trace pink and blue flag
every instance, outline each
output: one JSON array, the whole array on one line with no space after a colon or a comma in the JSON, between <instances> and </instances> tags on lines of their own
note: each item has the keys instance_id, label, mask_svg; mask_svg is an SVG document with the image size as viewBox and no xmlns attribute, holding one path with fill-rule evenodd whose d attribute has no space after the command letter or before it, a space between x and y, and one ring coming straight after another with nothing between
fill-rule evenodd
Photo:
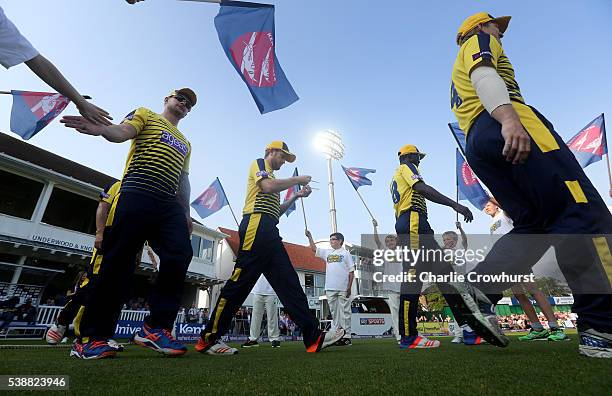
<instances>
[{"instance_id":1,"label":"pink and blue flag","mask_svg":"<svg viewBox=\"0 0 612 396\"><path fill-rule=\"evenodd\" d=\"M456 172L458 191L458 200L467 200L475 207L479 210L482 210L490 198L483 188L469 165L465 160L458 149L456 149Z\"/></svg>"},{"instance_id":2,"label":"pink and blue flag","mask_svg":"<svg viewBox=\"0 0 612 396\"><path fill-rule=\"evenodd\" d=\"M287 189L283 203L287 201L293 197L300 190L300 186L298 185L294 185ZM288 207L286 211L285 210L285 215L288 217L292 212L296 210L296 205L295 200L292 205ZM294 171L293 176L294 177L298 176L298 171L297 166Z\"/></svg>"},{"instance_id":3,"label":"pink and blue flag","mask_svg":"<svg viewBox=\"0 0 612 396\"><path fill-rule=\"evenodd\" d=\"M584 168L593 163L601 160L603 155L608 153L605 126L604 114L601 114L586 126L566 143L569 148L574 154L581 167Z\"/></svg>"},{"instance_id":4,"label":"pink and blue flag","mask_svg":"<svg viewBox=\"0 0 612 396\"><path fill-rule=\"evenodd\" d=\"M297 101L298 97L285 75L276 56L275 49L276 48L274 18L274 5L222 0L219 12L215 18L215 26L222 46L228 58L247 86L253 97L261 114L284 108Z\"/></svg>"},{"instance_id":5,"label":"pink and blue flag","mask_svg":"<svg viewBox=\"0 0 612 396\"><path fill-rule=\"evenodd\" d=\"M205 218L215 213L225 206L230 204L229 203L219 178L216 178L210 186L190 204L196 211L201 218Z\"/></svg>"},{"instance_id":6,"label":"pink and blue flag","mask_svg":"<svg viewBox=\"0 0 612 396\"><path fill-rule=\"evenodd\" d=\"M347 176L349 180L355 189L356 191L360 187L366 185L372 185L372 181L365 177L370 173L375 173L377 170L372 169L352 167L348 167L341 166Z\"/></svg>"},{"instance_id":7,"label":"pink and blue flag","mask_svg":"<svg viewBox=\"0 0 612 396\"><path fill-rule=\"evenodd\" d=\"M24 140L28 140L36 134L46 126L63 111L70 102L68 98L58 93L37 92L33 92L12 90L13 104L11 112L10 127L11 131L21 136Z\"/></svg>"}]
</instances>

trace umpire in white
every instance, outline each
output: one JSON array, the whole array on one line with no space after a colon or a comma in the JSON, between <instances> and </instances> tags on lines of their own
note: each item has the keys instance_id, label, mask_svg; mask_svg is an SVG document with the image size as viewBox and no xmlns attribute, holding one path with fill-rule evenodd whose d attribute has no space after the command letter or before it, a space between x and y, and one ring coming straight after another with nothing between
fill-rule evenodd
<instances>
[{"instance_id":1,"label":"umpire in white","mask_svg":"<svg viewBox=\"0 0 612 396\"><path fill-rule=\"evenodd\" d=\"M278 317L277 296L273 289L263 274L262 274L254 286L251 292L253 295L253 309L251 317L250 330L250 338L241 346L246 348L259 346L258 339L261 333L261 324L265 308L267 319L268 337L272 344L273 349L280 347L280 335L278 323Z\"/></svg>"}]
</instances>

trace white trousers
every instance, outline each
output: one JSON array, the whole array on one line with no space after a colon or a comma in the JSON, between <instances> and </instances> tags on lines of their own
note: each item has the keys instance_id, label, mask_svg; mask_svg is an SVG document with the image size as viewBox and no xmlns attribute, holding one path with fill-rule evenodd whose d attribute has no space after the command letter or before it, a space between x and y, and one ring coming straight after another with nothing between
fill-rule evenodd
<instances>
[{"instance_id":1,"label":"white trousers","mask_svg":"<svg viewBox=\"0 0 612 396\"><path fill-rule=\"evenodd\" d=\"M397 340L401 340L401 336L399 332L399 314L400 294L399 292L391 291L386 291L387 303L389 307L391 315L393 329L393 333Z\"/></svg>"},{"instance_id":2,"label":"white trousers","mask_svg":"<svg viewBox=\"0 0 612 396\"><path fill-rule=\"evenodd\" d=\"M351 338L351 313L350 298L346 298L346 291L326 291L327 300L332 316L332 324L331 328L333 332L340 327L344 329L346 332L345 338Z\"/></svg>"},{"instance_id":3,"label":"white trousers","mask_svg":"<svg viewBox=\"0 0 612 396\"><path fill-rule=\"evenodd\" d=\"M267 316L267 321L268 337L270 341L280 340L280 333L278 323L278 318L277 297L274 295L265 295L253 294L253 309L251 319L249 340L254 341L258 339L261 333L261 326L264 312L264 308Z\"/></svg>"}]
</instances>

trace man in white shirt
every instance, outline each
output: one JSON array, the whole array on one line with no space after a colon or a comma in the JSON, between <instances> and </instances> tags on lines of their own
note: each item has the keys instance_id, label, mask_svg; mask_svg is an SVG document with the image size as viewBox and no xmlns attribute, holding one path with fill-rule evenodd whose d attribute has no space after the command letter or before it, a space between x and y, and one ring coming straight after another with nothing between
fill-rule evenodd
<instances>
[{"instance_id":1,"label":"man in white shirt","mask_svg":"<svg viewBox=\"0 0 612 396\"><path fill-rule=\"evenodd\" d=\"M337 345L352 345L351 339L351 316L350 299L355 267L351 254L343 247L344 237L342 234L337 232L330 235L330 241L331 249L325 249L316 247L310 231L306 230L305 234L308 238L310 247L316 256L325 260L326 264L325 292L332 316L332 330L340 328L346 330L345 337L337 342Z\"/></svg>"},{"instance_id":2,"label":"man in white shirt","mask_svg":"<svg viewBox=\"0 0 612 396\"><path fill-rule=\"evenodd\" d=\"M278 323L278 316L277 297L275 292L263 274L262 274L251 291L253 295L253 307L250 325L250 338L241 346L246 348L259 346L258 339L261 333L261 324L265 308L267 318L268 337L272 344L273 349L280 347L280 333Z\"/></svg>"},{"instance_id":3,"label":"man in white shirt","mask_svg":"<svg viewBox=\"0 0 612 396\"><path fill-rule=\"evenodd\" d=\"M0 62L6 69L19 64L24 63L40 78L46 83L58 92L71 100L77 107L82 116L97 124L105 125L109 125L112 118L106 111L90 103L81 95L77 91L65 78L55 66L35 49L29 41L21 34L17 28L6 16L1 6L0 9Z\"/></svg>"},{"instance_id":4,"label":"man in white shirt","mask_svg":"<svg viewBox=\"0 0 612 396\"><path fill-rule=\"evenodd\" d=\"M383 282L382 288L385 294L386 300L390 310L392 321L393 333L399 344L401 337L399 330L399 313L401 286L401 282L399 281L391 282L387 280ZM384 247L380 240L377 229L378 223L373 219L374 233L374 238L378 249L382 249L395 250L397 247L397 236L393 234L387 235L384 240ZM384 275L399 276L401 277L403 270L402 262L388 261L385 260L383 270Z\"/></svg>"},{"instance_id":5,"label":"man in white shirt","mask_svg":"<svg viewBox=\"0 0 612 396\"><path fill-rule=\"evenodd\" d=\"M535 283L521 283L510 288L530 321L531 327L529 334L519 337L519 341L533 341L538 340L561 341L569 340L569 338L558 325L549 301ZM513 229L513 222L499 206L495 199L491 198L484 208L485 213L492 217L492 223L490 229L491 235L505 235ZM536 301L542 312L547 317L549 329L545 329L543 325L540 321L533 305L527 296L525 290L529 292Z\"/></svg>"}]
</instances>

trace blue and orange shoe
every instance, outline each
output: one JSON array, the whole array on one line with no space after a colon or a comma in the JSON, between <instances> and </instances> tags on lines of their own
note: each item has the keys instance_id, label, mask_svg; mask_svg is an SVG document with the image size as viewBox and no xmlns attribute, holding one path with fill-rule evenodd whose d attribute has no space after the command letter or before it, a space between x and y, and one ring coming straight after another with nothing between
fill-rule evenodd
<instances>
[{"instance_id":1,"label":"blue and orange shoe","mask_svg":"<svg viewBox=\"0 0 612 396\"><path fill-rule=\"evenodd\" d=\"M117 350L108 345L109 342L100 340L96 341L92 340L84 343L80 340L76 340L73 345L69 356L84 359L94 359L111 358L116 356Z\"/></svg>"},{"instance_id":2,"label":"blue and orange shoe","mask_svg":"<svg viewBox=\"0 0 612 396\"><path fill-rule=\"evenodd\" d=\"M440 341L436 340L431 340L423 336L418 336L414 336L402 337L399 346L400 349L419 349L436 348L440 346Z\"/></svg>"},{"instance_id":3,"label":"blue and orange shoe","mask_svg":"<svg viewBox=\"0 0 612 396\"><path fill-rule=\"evenodd\" d=\"M134 334L133 342L138 345L148 348L168 356L179 356L184 354L187 352L187 348L176 340L172 335L171 332L165 329L153 329L145 323L140 331Z\"/></svg>"},{"instance_id":4,"label":"blue and orange shoe","mask_svg":"<svg viewBox=\"0 0 612 396\"><path fill-rule=\"evenodd\" d=\"M477 345L486 344L486 341L481 337L473 331L469 331L464 329L463 332L463 344L466 345Z\"/></svg>"}]
</instances>

